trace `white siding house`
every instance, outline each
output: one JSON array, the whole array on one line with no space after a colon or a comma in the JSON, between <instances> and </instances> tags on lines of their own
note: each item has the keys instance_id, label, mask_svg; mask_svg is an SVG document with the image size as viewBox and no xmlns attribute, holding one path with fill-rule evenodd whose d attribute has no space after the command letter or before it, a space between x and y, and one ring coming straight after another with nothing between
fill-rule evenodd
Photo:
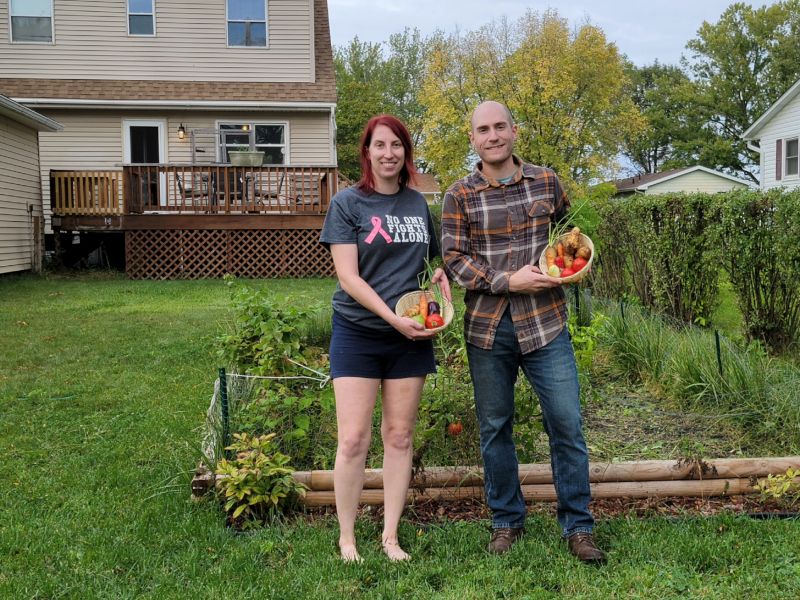
<instances>
[{"instance_id":1,"label":"white siding house","mask_svg":"<svg viewBox=\"0 0 800 600\"><path fill-rule=\"evenodd\" d=\"M60 124L0 95L0 274L28 270L38 271L41 267L43 232L42 196L39 173L38 132L54 132L62 129Z\"/></svg>"},{"instance_id":2,"label":"white siding house","mask_svg":"<svg viewBox=\"0 0 800 600\"><path fill-rule=\"evenodd\" d=\"M614 182L617 188L617 194L622 196L636 193L651 194L676 193L721 193L750 187L749 183L730 175L701 166L694 166L655 173L644 174L618 180Z\"/></svg>"},{"instance_id":3,"label":"white siding house","mask_svg":"<svg viewBox=\"0 0 800 600\"><path fill-rule=\"evenodd\" d=\"M760 153L761 188L766 189L781 187L789 189L800 188L800 79L790 89L767 110L743 135L750 148Z\"/></svg>"}]
</instances>

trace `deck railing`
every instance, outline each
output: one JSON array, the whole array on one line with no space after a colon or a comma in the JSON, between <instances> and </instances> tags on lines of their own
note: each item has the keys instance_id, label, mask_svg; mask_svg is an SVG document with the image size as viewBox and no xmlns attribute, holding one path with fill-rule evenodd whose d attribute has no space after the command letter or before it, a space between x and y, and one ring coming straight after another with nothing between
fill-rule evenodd
<instances>
[{"instance_id":1,"label":"deck railing","mask_svg":"<svg viewBox=\"0 0 800 600\"><path fill-rule=\"evenodd\" d=\"M256 214L260 213L303 214L324 213L338 187L338 174L335 166L278 166L246 167L219 165L140 164L123 166L119 171L51 171L51 202L55 215L104 215L154 212L179 213Z\"/></svg>"},{"instance_id":2,"label":"deck railing","mask_svg":"<svg viewBox=\"0 0 800 600\"><path fill-rule=\"evenodd\" d=\"M50 182L51 204L54 214L61 215L113 215L122 214L123 210L122 186L123 170L111 171L103 171L51 171Z\"/></svg>"}]
</instances>

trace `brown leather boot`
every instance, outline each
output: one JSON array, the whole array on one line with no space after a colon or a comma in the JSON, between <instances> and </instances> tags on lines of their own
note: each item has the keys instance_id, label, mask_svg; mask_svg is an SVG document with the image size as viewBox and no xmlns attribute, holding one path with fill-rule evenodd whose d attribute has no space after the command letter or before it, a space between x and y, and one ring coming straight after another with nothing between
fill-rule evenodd
<instances>
[{"instance_id":1,"label":"brown leather boot","mask_svg":"<svg viewBox=\"0 0 800 600\"><path fill-rule=\"evenodd\" d=\"M577 533L567 538L569 551L580 560L585 563L598 564L602 564L606 562L606 555L596 546L592 533Z\"/></svg>"},{"instance_id":2,"label":"brown leather boot","mask_svg":"<svg viewBox=\"0 0 800 600\"><path fill-rule=\"evenodd\" d=\"M524 528L497 528L492 531L491 538L487 549L489 553L500 555L505 553L510 550L513 545L523 534Z\"/></svg>"}]
</instances>

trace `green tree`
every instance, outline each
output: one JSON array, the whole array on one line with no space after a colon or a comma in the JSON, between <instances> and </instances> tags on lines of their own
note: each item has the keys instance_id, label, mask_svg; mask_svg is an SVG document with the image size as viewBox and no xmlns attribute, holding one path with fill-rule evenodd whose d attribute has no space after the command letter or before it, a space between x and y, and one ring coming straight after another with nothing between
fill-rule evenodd
<instances>
[{"instance_id":1,"label":"green tree","mask_svg":"<svg viewBox=\"0 0 800 600\"><path fill-rule=\"evenodd\" d=\"M337 151L340 170L349 178L356 179L360 176L359 153L359 138L365 124L373 116L384 112L393 114L405 122L416 146L422 137L423 108L418 99L419 89L422 83L428 42L422 38L419 31L406 28L402 33L392 34L387 43L374 43L362 42L356 37L347 45L335 50L334 55L337 83Z\"/></svg>"},{"instance_id":2,"label":"green tree","mask_svg":"<svg viewBox=\"0 0 800 600\"><path fill-rule=\"evenodd\" d=\"M747 148L740 135L800 77L800 0L789 0L757 8L741 3L734 3L725 10L716 24L705 22L698 28L697 36L686 44L692 55L685 62L697 84L695 102L706 124L693 139L688 139L676 148L676 154L687 162L695 162L724 169L757 182L755 167L758 163L758 155Z\"/></svg>"},{"instance_id":3,"label":"green tree","mask_svg":"<svg viewBox=\"0 0 800 600\"><path fill-rule=\"evenodd\" d=\"M669 168L685 166L685 153L681 151L689 139L696 139L697 132L703 125L702 117L694 100L696 93L694 84L679 67L656 63L638 68L631 64L626 65L626 73L631 83L630 96L646 120L646 127L624 140L623 154L643 173L654 173Z\"/></svg>"},{"instance_id":4,"label":"green tree","mask_svg":"<svg viewBox=\"0 0 800 600\"><path fill-rule=\"evenodd\" d=\"M380 44L362 42L356 37L346 46L335 49L334 55L337 89L337 147L338 165L341 172L350 179L358 179L360 171L359 152L359 140L362 129L369 118L387 110L384 91L384 61Z\"/></svg>"},{"instance_id":5,"label":"green tree","mask_svg":"<svg viewBox=\"0 0 800 600\"><path fill-rule=\"evenodd\" d=\"M469 114L476 104L489 98L504 102L512 112L519 130L516 152L525 159L555 169L566 183L583 185L612 167L625 138L632 136L645 125L640 113L628 96L623 61L614 44L608 42L600 28L586 24L575 30L552 9L540 15L530 11L516 22L496 21L468 34L438 35L433 39L421 98L427 112L422 147L424 156L432 165L443 183L448 184L464 174L466 168L472 160L467 138Z\"/></svg>"}]
</instances>

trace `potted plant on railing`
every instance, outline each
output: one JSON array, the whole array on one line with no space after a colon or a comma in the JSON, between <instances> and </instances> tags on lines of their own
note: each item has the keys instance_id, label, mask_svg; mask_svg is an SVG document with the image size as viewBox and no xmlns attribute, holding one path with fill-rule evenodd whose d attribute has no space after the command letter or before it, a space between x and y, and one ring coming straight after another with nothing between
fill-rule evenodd
<instances>
[{"instance_id":1,"label":"potted plant on railing","mask_svg":"<svg viewBox=\"0 0 800 600\"><path fill-rule=\"evenodd\" d=\"M231 164L235 166L260 166L263 164L264 156L264 152L250 150L248 146L238 146L228 152Z\"/></svg>"}]
</instances>

